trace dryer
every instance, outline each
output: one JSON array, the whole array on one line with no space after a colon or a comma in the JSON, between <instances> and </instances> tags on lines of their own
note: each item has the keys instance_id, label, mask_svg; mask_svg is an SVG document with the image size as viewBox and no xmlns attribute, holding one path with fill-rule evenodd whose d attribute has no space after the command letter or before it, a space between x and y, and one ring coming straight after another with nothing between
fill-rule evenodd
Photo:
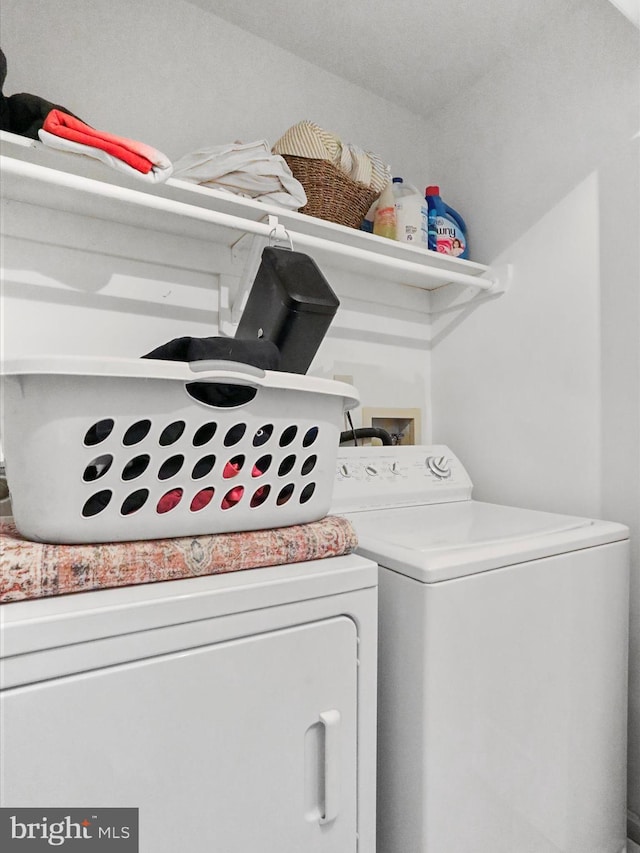
<instances>
[{"instance_id":1,"label":"dryer","mask_svg":"<svg viewBox=\"0 0 640 853\"><path fill-rule=\"evenodd\" d=\"M139 808L140 853L202 853L217 850L227 853L354 853L375 848L375 745L377 574L376 564L355 554L294 564L6 604L0 607L2 683L2 806L9 808Z\"/></svg>"},{"instance_id":2,"label":"dryer","mask_svg":"<svg viewBox=\"0 0 640 853\"><path fill-rule=\"evenodd\" d=\"M619 524L473 501L472 484L462 464L446 446L340 448L332 510L349 517L358 532L359 552L379 563L378 794L378 853L621 853L626 847L626 735L629 554L628 529Z\"/></svg>"}]
</instances>

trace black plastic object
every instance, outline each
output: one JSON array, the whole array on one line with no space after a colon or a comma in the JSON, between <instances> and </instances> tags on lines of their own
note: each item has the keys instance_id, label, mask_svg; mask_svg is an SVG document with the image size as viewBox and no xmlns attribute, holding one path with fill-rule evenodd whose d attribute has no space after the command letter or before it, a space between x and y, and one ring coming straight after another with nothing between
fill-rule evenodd
<instances>
[{"instance_id":1,"label":"black plastic object","mask_svg":"<svg viewBox=\"0 0 640 853\"><path fill-rule=\"evenodd\" d=\"M280 352L280 371L305 374L328 329L340 303L337 297L312 258L302 253L276 247L266 247L263 251L261 263L234 338L247 340L261 338L275 343Z\"/></svg>"}]
</instances>

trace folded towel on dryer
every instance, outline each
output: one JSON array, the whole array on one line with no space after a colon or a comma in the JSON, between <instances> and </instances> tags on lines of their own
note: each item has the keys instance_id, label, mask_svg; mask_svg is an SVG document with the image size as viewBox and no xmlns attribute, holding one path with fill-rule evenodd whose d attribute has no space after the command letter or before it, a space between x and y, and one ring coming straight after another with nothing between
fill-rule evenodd
<instances>
[{"instance_id":1,"label":"folded towel on dryer","mask_svg":"<svg viewBox=\"0 0 640 853\"><path fill-rule=\"evenodd\" d=\"M98 544L62 545L28 541L18 533L11 519L0 519L0 604L101 589L181 579L247 569L309 561L352 553L357 544L356 532L349 520L338 516L328 516L319 521L259 531ZM201 500L203 507L211 490L204 489Z\"/></svg>"},{"instance_id":2,"label":"folded towel on dryer","mask_svg":"<svg viewBox=\"0 0 640 853\"><path fill-rule=\"evenodd\" d=\"M95 129L69 114L56 109L49 112L38 135L44 144L61 150L93 157L116 169L151 183L159 183L164 181L172 174L173 166L169 159L155 148L140 142Z\"/></svg>"}]
</instances>

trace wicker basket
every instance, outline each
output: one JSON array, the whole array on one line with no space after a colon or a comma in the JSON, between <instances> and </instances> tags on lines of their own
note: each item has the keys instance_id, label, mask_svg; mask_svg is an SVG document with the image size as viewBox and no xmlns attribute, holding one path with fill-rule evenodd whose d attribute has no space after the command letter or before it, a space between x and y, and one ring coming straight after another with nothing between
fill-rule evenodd
<instances>
[{"instance_id":1,"label":"wicker basket","mask_svg":"<svg viewBox=\"0 0 640 853\"><path fill-rule=\"evenodd\" d=\"M294 176L303 186L307 196L307 204L299 210L302 213L357 229L371 206L380 193L365 185L352 180L328 160L301 157L285 154L284 157Z\"/></svg>"}]
</instances>

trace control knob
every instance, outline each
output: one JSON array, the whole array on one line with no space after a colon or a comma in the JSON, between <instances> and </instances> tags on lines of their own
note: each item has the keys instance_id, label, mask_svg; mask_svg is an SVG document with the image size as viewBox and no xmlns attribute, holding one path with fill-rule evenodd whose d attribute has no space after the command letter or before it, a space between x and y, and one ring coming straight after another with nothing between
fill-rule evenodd
<instances>
[{"instance_id":1,"label":"control knob","mask_svg":"<svg viewBox=\"0 0 640 853\"><path fill-rule=\"evenodd\" d=\"M437 457L433 456L429 456L426 460L426 465L429 471L436 476L439 480L448 479L451 475L451 470L448 459L444 456Z\"/></svg>"}]
</instances>

